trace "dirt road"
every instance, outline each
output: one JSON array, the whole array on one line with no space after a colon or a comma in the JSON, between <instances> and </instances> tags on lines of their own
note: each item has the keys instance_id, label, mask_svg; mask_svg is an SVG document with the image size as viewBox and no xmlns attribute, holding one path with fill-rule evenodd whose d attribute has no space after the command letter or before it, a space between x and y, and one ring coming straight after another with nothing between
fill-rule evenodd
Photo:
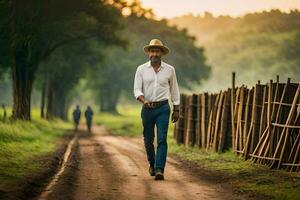
<instances>
[{"instance_id":1,"label":"dirt road","mask_svg":"<svg viewBox=\"0 0 300 200\"><path fill-rule=\"evenodd\" d=\"M216 185L192 176L191 174L178 167L178 163L173 159L169 157L165 171L165 181L156 181L148 173L148 167L144 147L142 142L142 138L133 138L110 136L103 127L98 126L93 128L93 134L81 133L76 141L71 155L66 168L54 185L40 199L50 199L56 200L61 199L90 200L124 200L151 200L166 199L177 200L199 199L203 200L222 199L243 199L242 197L234 195L230 189L226 189L220 185Z\"/></svg>"}]
</instances>

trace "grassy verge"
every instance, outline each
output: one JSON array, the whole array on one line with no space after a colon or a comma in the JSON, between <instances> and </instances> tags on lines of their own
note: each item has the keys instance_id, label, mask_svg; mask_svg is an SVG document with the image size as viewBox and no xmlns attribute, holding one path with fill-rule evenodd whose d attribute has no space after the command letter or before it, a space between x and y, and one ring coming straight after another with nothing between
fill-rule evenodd
<instances>
[{"instance_id":1,"label":"grassy verge","mask_svg":"<svg viewBox=\"0 0 300 200\"><path fill-rule=\"evenodd\" d=\"M177 145L174 139L169 139L169 153L178 157L184 160L190 161L199 166L204 170L210 172L216 176L221 175L225 177L239 192L243 193L264 195L273 198L271 199L286 200L295 200L299 198L300 194L300 174L292 173L282 170L271 170L265 166L253 163L249 160L245 161L241 156L237 156L230 151L223 153L219 153L203 150L196 147L191 147L187 148L182 145ZM221 177L219 181L223 181Z\"/></svg>"},{"instance_id":2,"label":"grassy verge","mask_svg":"<svg viewBox=\"0 0 300 200\"><path fill-rule=\"evenodd\" d=\"M221 154L215 152L203 150L196 147L189 147L187 148L182 145L177 145L175 141L172 137L173 133L173 124L170 123L168 139L169 147L168 153L177 157L183 160L191 162L202 169L214 176L223 175L239 192L246 192L250 194L257 194L269 196L273 199L288 200L298 199L300 195L300 174L291 173L281 170L270 170L264 166L253 163L249 161L245 161L240 157L229 151ZM141 136L142 126L141 127L140 106L128 106L118 107L119 115L114 115L106 113L98 114L95 119L96 123L104 124L114 135L131 136Z\"/></svg>"},{"instance_id":3,"label":"grassy verge","mask_svg":"<svg viewBox=\"0 0 300 200\"><path fill-rule=\"evenodd\" d=\"M31 122L17 121L4 123L0 121L0 191L4 192L26 177L39 172L42 170L42 164L39 158L55 151L58 139L63 137L67 129L71 128L70 124L58 120L54 120L50 122L45 120L39 119L38 115L38 111L33 111L33 119Z\"/></svg>"},{"instance_id":4,"label":"grassy verge","mask_svg":"<svg viewBox=\"0 0 300 200\"><path fill-rule=\"evenodd\" d=\"M112 135L125 136L140 136L142 135L141 131L142 129L141 118L139 114L141 109L137 106L133 106L127 105L126 106L118 107L119 115L115 114L106 113L102 113L97 115L93 119L96 124L101 124L106 126L111 133Z\"/></svg>"}]
</instances>

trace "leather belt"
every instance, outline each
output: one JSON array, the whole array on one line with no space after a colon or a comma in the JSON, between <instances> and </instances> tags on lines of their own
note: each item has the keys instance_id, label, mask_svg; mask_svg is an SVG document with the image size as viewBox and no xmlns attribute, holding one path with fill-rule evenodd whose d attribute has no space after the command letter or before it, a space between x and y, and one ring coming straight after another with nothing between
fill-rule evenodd
<instances>
[{"instance_id":1,"label":"leather belt","mask_svg":"<svg viewBox=\"0 0 300 200\"><path fill-rule=\"evenodd\" d=\"M150 108L157 108L169 102L167 101L169 100L165 100L161 101L156 101L150 102Z\"/></svg>"}]
</instances>

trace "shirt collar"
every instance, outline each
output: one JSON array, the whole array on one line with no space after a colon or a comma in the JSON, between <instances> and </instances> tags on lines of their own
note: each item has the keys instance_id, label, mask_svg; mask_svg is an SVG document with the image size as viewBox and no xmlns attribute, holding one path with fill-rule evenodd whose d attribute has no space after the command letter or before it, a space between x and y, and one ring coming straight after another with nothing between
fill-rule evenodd
<instances>
[{"instance_id":1,"label":"shirt collar","mask_svg":"<svg viewBox=\"0 0 300 200\"><path fill-rule=\"evenodd\" d=\"M164 68L165 64L162 60L161 62L161 66L159 67ZM149 68L152 67L150 61L148 61L148 64L147 64Z\"/></svg>"}]
</instances>

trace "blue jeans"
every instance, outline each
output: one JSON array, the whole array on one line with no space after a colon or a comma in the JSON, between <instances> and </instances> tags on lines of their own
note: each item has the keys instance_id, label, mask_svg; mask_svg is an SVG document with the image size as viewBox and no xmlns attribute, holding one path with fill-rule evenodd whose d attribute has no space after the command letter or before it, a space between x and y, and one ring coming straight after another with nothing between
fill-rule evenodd
<instances>
[{"instance_id":1,"label":"blue jeans","mask_svg":"<svg viewBox=\"0 0 300 200\"><path fill-rule=\"evenodd\" d=\"M143 126L143 130L144 142L145 147L149 164L156 169L161 169L163 172L165 167L166 161L168 144L167 146L167 135L169 122L170 112L170 107L168 103L167 103L157 108L142 108L141 114ZM155 124L157 129L157 147L156 154L155 156L154 143L153 145L154 139L154 130Z\"/></svg>"}]
</instances>

